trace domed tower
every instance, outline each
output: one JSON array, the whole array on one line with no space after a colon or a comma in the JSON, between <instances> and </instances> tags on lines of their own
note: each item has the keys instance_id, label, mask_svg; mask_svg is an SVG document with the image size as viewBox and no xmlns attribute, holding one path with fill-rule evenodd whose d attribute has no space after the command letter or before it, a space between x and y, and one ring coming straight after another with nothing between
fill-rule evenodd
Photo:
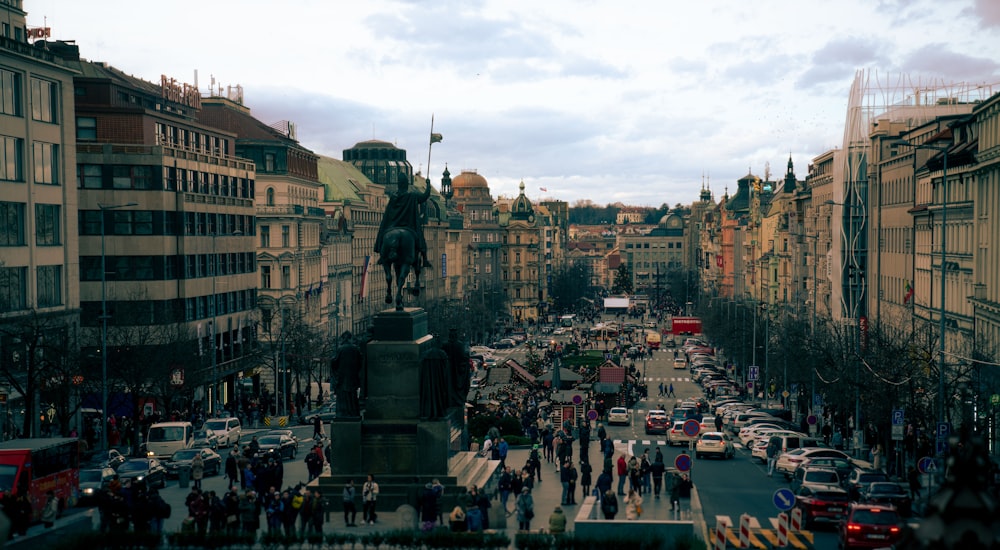
<instances>
[{"instance_id":1,"label":"domed tower","mask_svg":"<svg viewBox=\"0 0 1000 550\"><path fill-rule=\"evenodd\" d=\"M481 320L476 330L485 330L483 334L472 334L483 340L489 337L495 325L495 312L502 311L501 264L501 228L498 221L487 180L474 169L463 169L451 182L453 193L453 205L462 215L462 221L465 231L462 238L469 240L464 249L469 258L465 259L463 264L470 267L463 269L463 287L474 311L488 311L489 318Z\"/></svg>"},{"instance_id":2,"label":"domed tower","mask_svg":"<svg viewBox=\"0 0 1000 550\"><path fill-rule=\"evenodd\" d=\"M519 185L519 195L514 201L511 207L511 220L523 220L533 224L534 220L534 210L531 202L526 196L524 192L525 188L525 184L522 180Z\"/></svg>"},{"instance_id":3,"label":"domed tower","mask_svg":"<svg viewBox=\"0 0 1000 550\"><path fill-rule=\"evenodd\" d=\"M543 252L540 248L541 221L536 221L536 211L530 200L524 195L525 185L523 181L519 185L520 193L513 201L500 205L501 209L509 209L500 216L500 222L503 232L502 284L510 307L509 314L514 325L524 328L538 320L540 303L543 297L541 291L541 278L543 274Z\"/></svg>"},{"instance_id":4,"label":"domed tower","mask_svg":"<svg viewBox=\"0 0 1000 550\"><path fill-rule=\"evenodd\" d=\"M353 148L343 150L343 160L352 164L370 180L374 183L387 186L387 190L394 191L400 174L407 176L412 185L413 179L413 171L412 166L406 158L406 151L397 147L391 143L379 140L370 140L357 143Z\"/></svg>"}]
</instances>

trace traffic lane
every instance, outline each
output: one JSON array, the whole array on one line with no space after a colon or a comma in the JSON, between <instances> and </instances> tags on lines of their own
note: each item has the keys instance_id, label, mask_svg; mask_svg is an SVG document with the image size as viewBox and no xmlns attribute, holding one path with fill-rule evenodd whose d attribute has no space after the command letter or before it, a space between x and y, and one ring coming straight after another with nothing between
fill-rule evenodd
<instances>
[{"instance_id":1,"label":"traffic lane","mask_svg":"<svg viewBox=\"0 0 1000 550\"><path fill-rule=\"evenodd\" d=\"M735 459L725 460L704 458L695 460L692 467L693 480L699 493L706 523L710 529L714 529L717 515L728 516L737 526L741 515L745 513L756 518L763 528L771 528L770 518L776 518L780 511L775 504L775 493L780 489L787 489L789 485L782 476L767 477L767 466L750 457L746 450L739 448ZM838 547L836 526L820 526L813 529L816 550L832 550Z\"/></svg>"}]
</instances>

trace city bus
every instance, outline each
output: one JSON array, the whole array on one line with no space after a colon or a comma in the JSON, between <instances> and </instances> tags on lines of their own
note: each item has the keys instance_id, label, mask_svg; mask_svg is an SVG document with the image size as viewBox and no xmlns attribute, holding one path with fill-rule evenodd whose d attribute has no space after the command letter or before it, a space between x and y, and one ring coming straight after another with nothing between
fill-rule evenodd
<instances>
[{"instance_id":1,"label":"city bus","mask_svg":"<svg viewBox=\"0 0 1000 550\"><path fill-rule=\"evenodd\" d=\"M573 327L576 315L568 314L570 315L563 315L559 317L559 322L560 326L565 327Z\"/></svg>"},{"instance_id":2,"label":"city bus","mask_svg":"<svg viewBox=\"0 0 1000 550\"><path fill-rule=\"evenodd\" d=\"M80 454L79 440L75 438L40 438L36 439L18 439L0 442L0 500L9 495L16 496L27 493L32 509L32 521L39 521L46 501L48 491L53 491L62 510L76 505L79 495L79 466Z\"/></svg>"}]
</instances>

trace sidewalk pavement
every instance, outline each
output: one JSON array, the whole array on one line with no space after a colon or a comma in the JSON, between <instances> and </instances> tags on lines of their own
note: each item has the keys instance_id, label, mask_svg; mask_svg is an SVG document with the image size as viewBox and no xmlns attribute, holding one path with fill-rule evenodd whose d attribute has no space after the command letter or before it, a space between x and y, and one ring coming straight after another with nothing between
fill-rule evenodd
<instances>
[{"instance_id":1,"label":"sidewalk pavement","mask_svg":"<svg viewBox=\"0 0 1000 550\"><path fill-rule=\"evenodd\" d=\"M536 481L532 494L534 502L535 516L531 523L532 531L547 530L549 517L556 506L561 506L567 519L566 531L572 532L577 513L587 495L583 495L581 487L577 486L576 505L561 505L562 487L554 465L542 459L542 482ZM404 517L395 510L378 510L376 525L362 525L360 519L362 511L358 508L358 527L345 527L340 498L331 498L330 520L324 524L324 533L347 533L364 534L410 527L402 524ZM692 520L692 516L690 499L682 499L680 513L671 513L668 493L664 492L659 499L644 494L642 519L647 521ZM531 448L511 448L506 463L518 472L527 462ZM595 483L604 463L598 452L598 445L596 441L589 445L588 457L595 470L591 480ZM505 529L512 540L518 531L516 513L510 513L504 527L490 524L489 529ZM619 497L619 511L614 521L619 522L625 521L623 497ZM574 461L579 471L579 444L574 444ZM514 511L516 495L512 495L508 501L508 510ZM612 488L617 488L617 474L613 471L614 482ZM448 510L444 510L445 527L448 525ZM500 500L496 499L491 501L494 507L500 506ZM446 487L446 493L458 490L452 487ZM603 517L598 510L598 519ZM491 513L491 519L497 516Z\"/></svg>"}]
</instances>

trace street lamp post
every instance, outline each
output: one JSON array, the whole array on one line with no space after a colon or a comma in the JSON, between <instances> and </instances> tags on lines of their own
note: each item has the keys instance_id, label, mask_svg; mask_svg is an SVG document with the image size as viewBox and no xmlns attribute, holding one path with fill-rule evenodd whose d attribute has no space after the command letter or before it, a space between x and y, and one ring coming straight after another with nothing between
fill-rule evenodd
<instances>
[{"instance_id":1,"label":"street lamp post","mask_svg":"<svg viewBox=\"0 0 1000 550\"><path fill-rule=\"evenodd\" d=\"M107 373L108 361L107 338L107 325L108 317L106 299L106 275L107 271L106 264L106 224L105 219L106 211L121 208L137 206L137 202L130 202L125 204L111 205L97 204L100 211L101 223L101 317L102 324L101 335L102 379L102 391L101 448L106 451L109 447L108 442L107 416L108 406L108 377Z\"/></svg>"},{"instance_id":2,"label":"street lamp post","mask_svg":"<svg viewBox=\"0 0 1000 550\"><path fill-rule=\"evenodd\" d=\"M938 147L928 143L920 144L914 144L904 140L899 144L911 146L917 149L923 149L937 151L943 153L942 176L941 223L941 246L940 274L941 280L940 286L939 337L938 419L940 424L945 423L945 401L944 396L945 366L945 346L946 324L945 318L946 286L947 205L948 201L948 157L950 144Z\"/></svg>"}]
</instances>

